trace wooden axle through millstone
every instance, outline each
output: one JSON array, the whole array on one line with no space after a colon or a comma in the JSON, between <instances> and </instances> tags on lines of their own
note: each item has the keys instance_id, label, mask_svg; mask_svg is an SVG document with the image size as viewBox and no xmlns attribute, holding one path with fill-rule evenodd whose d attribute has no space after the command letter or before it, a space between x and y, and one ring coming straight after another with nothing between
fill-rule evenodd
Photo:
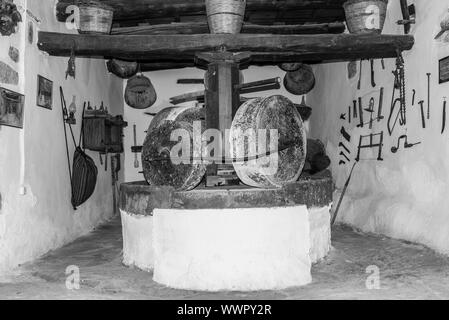
<instances>
[{"instance_id":1,"label":"wooden axle through millstone","mask_svg":"<svg viewBox=\"0 0 449 320\"><path fill-rule=\"evenodd\" d=\"M238 87L241 83L240 70L248 67L251 57L250 53L233 53L223 50L215 52L198 53L195 59L195 63L201 67L207 66L207 70L205 78L205 94L206 116L206 129L214 129L219 130L225 137L225 132L231 129L233 119L237 111L241 104L240 96L240 92ZM219 169L216 164L209 164L207 171L207 176L219 176ZM229 145L229 141L223 140L223 148L225 152L224 157L231 158ZM237 175L234 180L238 180ZM229 170L226 167L225 171Z\"/></svg>"}]
</instances>

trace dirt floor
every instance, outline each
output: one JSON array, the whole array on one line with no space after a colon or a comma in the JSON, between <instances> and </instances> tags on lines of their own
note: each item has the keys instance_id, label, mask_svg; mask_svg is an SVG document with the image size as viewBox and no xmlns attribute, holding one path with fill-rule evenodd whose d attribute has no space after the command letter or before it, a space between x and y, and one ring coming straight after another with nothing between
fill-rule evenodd
<instances>
[{"instance_id":1,"label":"dirt floor","mask_svg":"<svg viewBox=\"0 0 449 320\"><path fill-rule=\"evenodd\" d=\"M120 220L115 220L83 238L63 248L50 253L34 263L22 266L14 275L0 279L0 299L171 299L216 299L220 300L237 299L449 299L449 258L440 256L428 249L421 246L380 237L358 233L349 228L338 226L333 233L333 250L327 259L314 266L312 271L313 283L304 287L274 292L238 293L212 293L172 290L152 282L152 274L122 266L121 261L122 240ZM80 290L70 290L66 288L66 268L72 265L78 266L80 271ZM375 272L379 271L378 282Z\"/></svg>"}]
</instances>

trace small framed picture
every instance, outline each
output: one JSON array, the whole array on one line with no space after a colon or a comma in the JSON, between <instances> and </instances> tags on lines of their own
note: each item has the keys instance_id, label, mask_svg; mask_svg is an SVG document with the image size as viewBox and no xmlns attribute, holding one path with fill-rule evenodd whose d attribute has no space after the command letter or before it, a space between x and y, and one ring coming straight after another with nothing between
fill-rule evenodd
<instances>
[{"instance_id":1,"label":"small framed picture","mask_svg":"<svg viewBox=\"0 0 449 320\"><path fill-rule=\"evenodd\" d=\"M447 57L440 60L439 61L439 83L441 84L447 82L449 82L449 57Z\"/></svg>"},{"instance_id":2,"label":"small framed picture","mask_svg":"<svg viewBox=\"0 0 449 320\"><path fill-rule=\"evenodd\" d=\"M24 112L24 108L25 96L16 92L0 87L0 125L10 126L12 127L23 128Z\"/></svg>"},{"instance_id":3,"label":"small framed picture","mask_svg":"<svg viewBox=\"0 0 449 320\"><path fill-rule=\"evenodd\" d=\"M44 108L49 109L51 110L53 105L53 82L39 75L38 74L37 97L37 105Z\"/></svg>"}]
</instances>

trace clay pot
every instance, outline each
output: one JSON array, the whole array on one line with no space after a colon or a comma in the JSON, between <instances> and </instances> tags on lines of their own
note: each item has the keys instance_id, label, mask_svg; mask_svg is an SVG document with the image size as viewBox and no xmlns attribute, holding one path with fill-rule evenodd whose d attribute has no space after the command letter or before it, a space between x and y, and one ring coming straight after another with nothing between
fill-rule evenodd
<instances>
[{"instance_id":1,"label":"clay pot","mask_svg":"<svg viewBox=\"0 0 449 320\"><path fill-rule=\"evenodd\" d=\"M146 109L150 107L155 103L157 99L157 95L155 90L149 78L142 75L132 77L128 82L125 92L125 100L128 105L133 108L138 109Z\"/></svg>"},{"instance_id":2,"label":"clay pot","mask_svg":"<svg viewBox=\"0 0 449 320\"><path fill-rule=\"evenodd\" d=\"M298 70L293 72L287 72L284 78L284 85L287 91L292 94L297 95L303 95L308 93L314 88L315 84L315 77L312 69L309 65L302 64Z\"/></svg>"}]
</instances>

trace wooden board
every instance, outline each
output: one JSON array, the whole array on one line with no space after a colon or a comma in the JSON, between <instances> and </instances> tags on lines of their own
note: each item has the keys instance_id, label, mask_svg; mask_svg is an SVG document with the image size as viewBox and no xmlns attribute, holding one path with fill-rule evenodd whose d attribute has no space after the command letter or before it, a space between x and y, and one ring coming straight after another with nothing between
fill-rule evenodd
<instances>
[{"instance_id":1,"label":"wooden board","mask_svg":"<svg viewBox=\"0 0 449 320\"><path fill-rule=\"evenodd\" d=\"M250 35L246 34L232 35L175 35L125 36L65 34L40 31L39 35L38 48L54 56L69 56L74 45L76 56L112 57L150 61L166 62L170 61L179 62L184 61L193 62L196 53L211 51L224 46L228 51L237 52L251 52L252 62L267 62L271 63L307 61L347 60L377 58L389 58L397 56L396 50L402 51L411 49L414 44L414 37L410 35L363 35L345 34L331 35L327 34L319 35Z\"/></svg>"},{"instance_id":2,"label":"wooden board","mask_svg":"<svg viewBox=\"0 0 449 320\"><path fill-rule=\"evenodd\" d=\"M246 12L252 21L299 21L303 22L318 21L330 22L344 20L344 12L342 4L347 0L247 0ZM205 0L99 0L114 9L114 20L117 22L123 22L144 20L151 19L153 24L155 19L163 21L164 19L168 21L179 20L184 17L205 16ZM56 7L57 17L59 21L65 22L68 16L66 9L68 5L73 5L76 0L60 0Z\"/></svg>"},{"instance_id":3,"label":"wooden board","mask_svg":"<svg viewBox=\"0 0 449 320\"><path fill-rule=\"evenodd\" d=\"M241 33L256 34L318 34L331 33L336 34L345 32L345 23L337 22L335 23L297 25L257 25L248 23L244 23ZM208 25L206 22L200 22L198 23L177 23L153 25L144 26L113 28L111 32L112 35L139 35L188 34L208 34L210 33Z\"/></svg>"}]
</instances>

